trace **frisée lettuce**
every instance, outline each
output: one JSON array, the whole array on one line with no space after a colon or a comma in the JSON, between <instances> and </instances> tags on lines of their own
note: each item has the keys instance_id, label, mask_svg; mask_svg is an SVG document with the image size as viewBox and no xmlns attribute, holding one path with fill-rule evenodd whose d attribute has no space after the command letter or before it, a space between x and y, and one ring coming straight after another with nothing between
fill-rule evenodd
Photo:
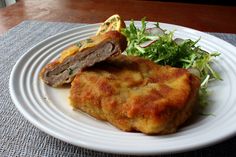
<instances>
[{"instance_id":1,"label":"fris\u00e9e lettuce","mask_svg":"<svg viewBox=\"0 0 236 157\"><path fill-rule=\"evenodd\" d=\"M209 80L221 80L220 75L212 68L211 64L214 60L213 58L218 56L221 54L218 52L213 52L209 53L204 50L199 46L196 45L200 38L195 41L188 39L174 38L174 31L169 32L161 28L157 22L153 28L146 28L147 24L144 17L142 20L142 24L141 28L136 27L133 21L131 21L130 25L122 30L122 33L127 37L128 45L126 51L127 55L139 56L151 60L156 63L162 65L169 65L174 67L185 68L199 77L201 81L201 88L199 93L200 95L200 104L204 107L207 103L205 100L207 96L207 88Z\"/></svg>"}]
</instances>

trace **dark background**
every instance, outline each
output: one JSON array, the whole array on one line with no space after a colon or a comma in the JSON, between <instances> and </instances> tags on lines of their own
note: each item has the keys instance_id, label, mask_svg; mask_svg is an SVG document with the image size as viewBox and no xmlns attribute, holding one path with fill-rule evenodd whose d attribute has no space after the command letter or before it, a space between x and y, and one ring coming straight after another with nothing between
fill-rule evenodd
<instances>
[{"instance_id":1,"label":"dark background","mask_svg":"<svg viewBox=\"0 0 236 157\"><path fill-rule=\"evenodd\" d=\"M188 3L203 4L218 5L232 6L236 6L236 0L159 0L158 1L167 2L175 2ZM157 1L157 0L149 0L152 1Z\"/></svg>"}]
</instances>

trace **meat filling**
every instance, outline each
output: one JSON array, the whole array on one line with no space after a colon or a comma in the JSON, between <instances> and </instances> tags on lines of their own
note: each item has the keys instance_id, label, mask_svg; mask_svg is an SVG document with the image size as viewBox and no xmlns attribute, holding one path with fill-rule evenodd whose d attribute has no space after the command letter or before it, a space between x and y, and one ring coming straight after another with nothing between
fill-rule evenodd
<instances>
[{"instance_id":1,"label":"meat filling","mask_svg":"<svg viewBox=\"0 0 236 157\"><path fill-rule=\"evenodd\" d=\"M84 68L90 66L92 66L94 63L99 62L107 58L118 51L119 51L119 45L117 45L111 41L103 43L102 43L96 47L84 50L83 52L75 54L75 55L68 58L64 61L64 63L57 66L53 69L49 71L46 71L43 76L45 82L50 85L53 86L59 86L63 81L63 83L67 83L71 82L75 75Z\"/></svg>"},{"instance_id":2,"label":"meat filling","mask_svg":"<svg viewBox=\"0 0 236 157\"><path fill-rule=\"evenodd\" d=\"M81 71L85 68L93 65L98 62L104 61L111 56L122 53L126 49L127 43L126 38L120 32L114 31L110 31L101 35L95 36L85 40L79 42L81 45L75 44L70 46L62 51L60 57L52 62L46 65L41 71L40 75L43 81L50 86L57 87L70 82L74 79L75 75Z\"/></svg>"}]
</instances>

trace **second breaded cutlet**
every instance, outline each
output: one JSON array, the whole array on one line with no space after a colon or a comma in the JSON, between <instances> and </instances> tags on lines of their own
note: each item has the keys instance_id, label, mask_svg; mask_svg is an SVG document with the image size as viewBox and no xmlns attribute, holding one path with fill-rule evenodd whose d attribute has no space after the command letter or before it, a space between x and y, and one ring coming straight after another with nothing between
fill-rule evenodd
<instances>
[{"instance_id":1,"label":"second breaded cutlet","mask_svg":"<svg viewBox=\"0 0 236 157\"><path fill-rule=\"evenodd\" d=\"M85 70L77 75L72 83L70 94L70 98L71 104L74 108L79 109L98 119L107 121L118 128L125 131L139 131L148 134L165 134L175 132L179 126L185 122L190 116L195 105L200 83L199 79L191 74L185 69L158 65L151 61L138 57L120 55L97 64Z\"/></svg>"}]
</instances>

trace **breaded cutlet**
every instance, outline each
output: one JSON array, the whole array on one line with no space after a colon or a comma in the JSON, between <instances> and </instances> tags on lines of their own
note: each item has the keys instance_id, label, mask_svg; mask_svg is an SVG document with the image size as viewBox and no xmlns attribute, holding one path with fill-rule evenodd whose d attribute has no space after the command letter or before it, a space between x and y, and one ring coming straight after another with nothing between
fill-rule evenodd
<instances>
[{"instance_id":1,"label":"breaded cutlet","mask_svg":"<svg viewBox=\"0 0 236 157\"><path fill-rule=\"evenodd\" d=\"M97 64L83 71L76 76L72 83L70 94L70 98L71 104L74 108L79 109L96 118L102 120L107 121L118 128L125 131L139 131L148 134L166 134L175 132L179 126L185 122L189 118L196 103L200 83L199 79L190 73L185 69L158 65L151 61L138 57L120 55Z\"/></svg>"}]
</instances>

